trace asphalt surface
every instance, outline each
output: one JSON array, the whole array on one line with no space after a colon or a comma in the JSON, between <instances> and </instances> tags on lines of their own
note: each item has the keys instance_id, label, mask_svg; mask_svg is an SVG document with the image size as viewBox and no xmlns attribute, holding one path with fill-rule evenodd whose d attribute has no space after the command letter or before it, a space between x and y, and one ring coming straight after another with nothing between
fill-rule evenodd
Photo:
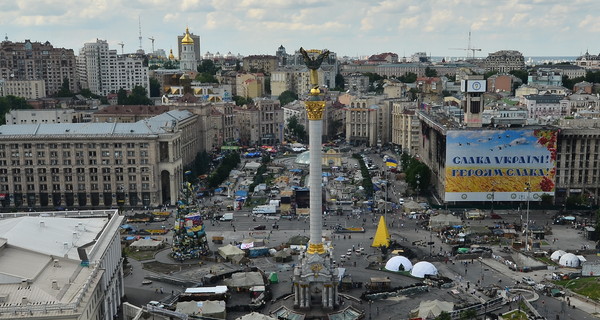
<instances>
[{"instance_id":1,"label":"asphalt surface","mask_svg":"<svg viewBox=\"0 0 600 320\"><path fill-rule=\"evenodd\" d=\"M442 243L437 236L421 228L418 220L407 219L399 211L391 210L386 214L391 238L413 250L418 256L417 260L432 260L442 275L454 280L454 288L462 293L464 299L472 301L483 298L477 290L474 295L469 293L478 283L482 286L512 286L524 276L531 276L537 283L546 280L552 271L538 271L526 274L512 271L505 266L492 259L475 260L464 264L459 261L444 263L428 256L451 251L450 246ZM418 281L412 278L379 270L367 269L370 263L381 259L381 252L370 247L380 215L370 214L343 216L331 215L325 216L323 229L334 247L334 258L346 254L348 249L365 247L365 254L360 256L352 255L343 266L355 282L368 283L371 277L390 277L393 287L407 285ZM308 220L302 217L294 220L281 219L275 220L251 216L249 209L234 212L234 222L206 221L208 240L216 235L225 237L225 244L239 242L250 237L265 240L266 246L273 247L287 242L289 238L298 235L308 235ZM206 262L201 268L195 260L183 264L170 260L167 249L160 252L151 260L142 262L129 259L132 269L126 271L125 286L127 301L137 305L143 305L152 300L168 300L171 294L185 289L181 286L155 281L146 285L141 284L153 272L143 269L143 263L154 261L181 266L181 271L174 271L172 276L183 278L200 275L202 271L195 272L190 270L206 268ZM455 296L449 293L449 289L433 289L429 292L412 297L404 297L375 301L371 304L357 302L355 306L365 311L367 317L375 319L389 319L408 318L408 312L417 307L422 300L456 300ZM531 302L540 314L550 319L595 319L596 305L572 296L558 299L541 295ZM557 249L568 251L580 250L583 245L594 246L592 242L585 240L582 234L567 226L552 226L553 234L542 249L551 252ZM253 259L251 264L267 272L278 272L280 283L272 286L274 298L291 292L290 282L293 265L298 262L294 255L294 261L284 264L276 263L270 258ZM363 226L367 232L347 235L332 233L330 228L336 225L349 226ZM530 211L530 220L539 225L551 224L552 212ZM395 201L404 196L405 186L401 182L392 180L392 187L389 196ZM523 221L523 213L516 210L496 211L506 221ZM173 215L168 221L154 224L136 224L141 228L172 227L173 219ZM492 225L498 221L486 220L467 222L472 225ZM411 243L418 241L433 242L431 246L415 246ZM354 289L347 293L358 297L365 289ZM253 230L256 225L265 225L266 231ZM205 202L220 201L225 197L215 197ZM377 156L370 156L375 163L383 161ZM227 319L233 319L241 314L231 313ZM598 259L595 255L585 255L588 260ZM508 305L494 313L509 311ZM219 247L211 242L211 250L216 251ZM267 313L270 307L269 303L262 312ZM353 159L349 159L348 166L353 167Z\"/></svg>"}]
</instances>

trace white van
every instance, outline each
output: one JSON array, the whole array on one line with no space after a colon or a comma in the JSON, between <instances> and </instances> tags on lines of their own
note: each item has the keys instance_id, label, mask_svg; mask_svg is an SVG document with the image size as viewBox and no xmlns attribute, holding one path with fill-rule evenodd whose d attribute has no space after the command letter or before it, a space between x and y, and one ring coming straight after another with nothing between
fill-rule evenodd
<instances>
[{"instance_id":1,"label":"white van","mask_svg":"<svg viewBox=\"0 0 600 320\"><path fill-rule=\"evenodd\" d=\"M232 221L233 219L233 213L224 213L222 217L221 216L220 221Z\"/></svg>"}]
</instances>

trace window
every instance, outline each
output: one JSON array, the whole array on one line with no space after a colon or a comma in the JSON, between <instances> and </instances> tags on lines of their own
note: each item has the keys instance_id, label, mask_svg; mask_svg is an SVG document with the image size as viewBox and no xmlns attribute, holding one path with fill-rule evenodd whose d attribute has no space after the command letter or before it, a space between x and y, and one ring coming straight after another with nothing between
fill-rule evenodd
<instances>
[{"instance_id":1,"label":"window","mask_svg":"<svg viewBox=\"0 0 600 320\"><path fill-rule=\"evenodd\" d=\"M114 148L122 148L122 143L115 143L114 146Z\"/></svg>"},{"instance_id":2,"label":"window","mask_svg":"<svg viewBox=\"0 0 600 320\"><path fill-rule=\"evenodd\" d=\"M95 148L96 148L96 144L94 143L88 143L88 148L92 149Z\"/></svg>"},{"instance_id":3,"label":"window","mask_svg":"<svg viewBox=\"0 0 600 320\"><path fill-rule=\"evenodd\" d=\"M133 143L127 143L126 146L128 148L135 148L135 144Z\"/></svg>"},{"instance_id":4,"label":"window","mask_svg":"<svg viewBox=\"0 0 600 320\"><path fill-rule=\"evenodd\" d=\"M111 191L111 184L104 184L103 186L103 190L106 191Z\"/></svg>"},{"instance_id":5,"label":"window","mask_svg":"<svg viewBox=\"0 0 600 320\"><path fill-rule=\"evenodd\" d=\"M50 153L50 157L53 158L59 157L58 156L58 152L56 151L51 151Z\"/></svg>"},{"instance_id":6,"label":"window","mask_svg":"<svg viewBox=\"0 0 600 320\"><path fill-rule=\"evenodd\" d=\"M36 149L43 149L45 148L45 144L43 143L39 143L37 144L36 145Z\"/></svg>"},{"instance_id":7,"label":"window","mask_svg":"<svg viewBox=\"0 0 600 320\"><path fill-rule=\"evenodd\" d=\"M91 177L90 175L90 180L93 181L98 181L98 176L96 175L92 175Z\"/></svg>"},{"instance_id":8,"label":"window","mask_svg":"<svg viewBox=\"0 0 600 320\"><path fill-rule=\"evenodd\" d=\"M123 160L121 159L115 159L114 162L115 165L121 165L123 164Z\"/></svg>"},{"instance_id":9,"label":"window","mask_svg":"<svg viewBox=\"0 0 600 320\"><path fill-rule=\"evenodd\" d=\"M45 157L45 152L43 151L37 151L37 157Z\"/></svg>"},{"instance_id":10,"label":"window","mask_svg":"<svg viewBox=\"0 0 600 320\"><path fill-rule=\"evenodd\" d=\"M21 172L22 171L18 168L13 168L12 170L12 174L20 174Z\"/></svg>"},{"instance_id":11,"label":"window","mask_svg":"<svg viewBox=\"0 0 600 320\"><path fill-rule=\"evenodd\" d=\"M129 169L128 167L128 172L131 173L135 173L136 172L136 168L134 167L130 167Z\"/></svg>"},{"instance_id":12,"label":"window","mask_svg":"<svg viewBox=\"0 0 600 320\"><path fill-rule=\"evenodd\" d=\"M97 173L98 172L98 168L90 168L89 171L91 173Z\"/></svg>"},{"instance_id":13,"label":"window","mask_svg":"<svg viewBox=\"0 0 600 320\"><path fill-rule=\"evenodd\" d=\"M50 143L49 146L50 149L57 149L58 147L59 146L55 143Z\"/></svg>"},{"instance_id":14,"label":"window","mask_svg":"<svg viewBox=\"0 0 600 320\"><path fill-rule=\"evenodd\" d=\"M33 166L34 162L33 164L33 160L25 160L25 165L28 166Z\"/></svg>"},{"instance_id":15,"label":"window","mask_svg":"<svg viewBox=\"0 0 600 320\"><path fill-rule=\"evenodd\" d=\"M77 181L82 182L86 181L85 180L85 176L84 175L81 175L77 176Z\"/></svg>"},{"instance_id":16,"label":"window","mask_svg":"<svg viewBox=\"0 0 600 320\"><path fill-rule=\"evenodd\" d=\"M15 151L11 152L11 157L20 157L20 155L18 151Z\"/></svg>"},{"instance_id":17,"label":"window","mask_svg":"<svg viewBox=\"0 0 600 320\"><path fill-rule=\"evenodd\" d=\"M100 147L104 149L109 148L109 144L107 143L102 143L101 142Z\"/></svg>"},{"instance_id":18,"label":"window","mask_svg":"<svg viewBox=\"0 0 600 320\"><path fill-rule=\"evenodd\" d=\"M60 184L53 184L52 186L52 190L55 191L60 191Z\"/></svg>"},{"instance_id":19,"label":"window","mask_svg":"<svg viewBox=\"0 0 600 320\"><path fill-rule=\"evenodd\" d=\"M39 187L40 187L40 191L47 191L48 189L46 184L40 184Z\"/></svg>"},{"instance_id":20,"label":"window","mask_svg":"<svg viewBox=\"0 0 600 320\"><path fill-rule=\"evenodd\" d=\"M89 161L89 165L97 165L97 160L94 159L90 159Z\"/></svg>"},{"instance_id":21,"label":"window","mask_svg":"<svg viewBox=\"0 0 600 320\"><path fill-rule=\"evenodd\" d=\"M34 172L33 168L27 168L26 170L25 168L25 173L29 175L34 173Z\"/></svg>"},{"instance_id":22,"label":"window","mask_svg":"<svg viewBox=\"0 0 600 320\"><path fill-rule=\"evenodd\" d=\"M41 182L45 182L47 181L47 177L45 176L39 176L39 181Z\"/></svg>"},{"instance_id":23,"label":"window","mask_svg":"<svg viewBox=\"0 0 600 320\"><path fill-rule=\"evenodd\" d=\"M84 145L81 143L76 143L75 146L76 149L82 149Z\"/></svg>"},{"instance_id":24,"label":"window","mask_svg":"<svg viewBox=\"0 0 600 320\"><path fill-rule=\"evenodd\" d=\"M4 168L3 168L1 169L0 170L0 174L7 174L8 173L8 169Z\"/></svg>"},{"instance_id":25,"label":"window","mask_svg":"<svg viewBox=\"0 0 600 320\"><path fill-rule=\"evenodd\" d=\"M150 181L150 180L149 176L142 176L141 179L143 181Z\"/></svg>"},{"instance_id":26,"label":"window","mask_svg":"<svg viewBox=\"0 0 600 320\"><path fill-rule=\"evenodd\" d=\"M21 182L21 177L19 176L13 176L13 181L16 182Z\"/></svg>"},{"instance_id":27,"label":"window","mask_svg":"<svg viewBox=\"0 0 600 320\"><path fill-rule=\"evenodd\" d=\"M76 172L77 174L81 174L85 173L85 169L83 168L76 168Z\"/></svg>"},{"instance_id":28,"label":"window","mask_svg":"<svg viewBox=\"0 0 600 320\"><path fill-rule=\"evenodd\" d=\"M59 173L59 169L57 168L52 168L50 169L52 174L57 174Z\"/></svg>"},{"instance_id":29,"label":"window","mask_svg":"<svg viewBox=\"0 0 600 320\"><path fill-rule=\"evenodd\" d=\"M24 154L25 157L32 157L32 152L30 151L25 151Z\"/></svg>"},{"instance_id":30,"label":"window","mask_svg":"<svg viewBox=\"0 0 600 320\"><path fill-rule=\"evenodd\" d=\"M63 143L62 146L63 149L67 149L71 147L70 143Z\"/></svg>"},{"instance_id":31,"label":"window","mask_svg":"<svg viewBox=\"0 0 600 320\"><path fill-rule=\"evenodd\" d=\"M27 191L35 191L35 185L31 184L27 184Z\"/></svg>"},{"instance_id":32,"label":"window","mask_svg":"<svg viewBox=\"0 0 600 320\"><path fill-rule=\"evenodd\" d=\"M142 173L146 173L150 171L149 169L151 168L147 167L142 167L141 170Z\"/></svg>"},{"instance_id":33,"label":"window","mask_svg":"<svg viewBox=\"0 0 600 320\"><path fill-rule=\"evenodd\" d=\"M58 160L55 159L51 159L50 161L50 165L58 165Z\"/></svg>"},{"instance_id":34,"label":"window","mask_svg":"<svg viewBox=\"0 0 600 320\"><path fill-rule=\"evenodd\" d=\"M60 177L58 176L52 176L51 178L53 179L50 179L54 182L60 182Z\"/></svg>"},{"instance_id":35,"label":"window","mask_svg":"<svg viewBox=\"0 0 600 320\"><path fill-rule=\"evenodd\" d=\"M71 155L70 151L63 151L63 158L67 158L71 156Z\"/></svg>"},{"instance_id":36,"label":"window","mask_svg":"<svg viewBox=\"0 0 600 320\"><path fill-rule=\"evenodd\" d=\"M140 151L140 157L148 157L148 151Z\"/></svg>"},{"instance_id":37,"label":"window","mask_svg":"<svg viewBox=\"0 0 600 320\"><path fill-rule=\"evenodd\" d=\"M20 166L20 161L18 160L12 160L11 163L12 166Z\"/></svg>"},{"instance_id":38,"label":"window","mask_svg":"<svg viewBox=\"0 0 600 320\"><path fill-rule=\"evenodd\" d=\"M127 156L130 157L134 157L135 155L135 151L127 151Z\"/></svg>"},{"instance_id":39,"label":"window","mask_svg":"<svg viewBox=\"0 0 600 320\"><path fill-rule=\"evenodd\" d=\"M68 182L72 181L72 176L68 175L70 176L65 176L65 181L70 181Z\"/></svg>"},{"instance_id":40,"label":"window","mask_svg":"<svg viewBox=\"0 0 600 320\"><path fill-rule=\"evenodd\" d=\"M110 165L110 160L108 159L102 159L101 162L101 164L106 165Z\"/></svg>"},{"instance_id":41,"label":"window","mask_svg":"<svg viewBox=\"0 0 600 320\"><path fill-rule=\"evenodd\" d=\"M63 160L63 165L71 165L71 160L69 159L65 159L67 160Z\"/></svg>"},{"instance_id":42,"label":"window","mask_svg":"<svg viewBox=\"0 0 600 320\"><path fill-rule=\"evenodd\" d=\"M135 183L131 183L130 185L129 183L129 190L131 191L135 191L137 189L137 185Z\"/></svg>"},{"instance_id":43,"label":"window","mask_svg":"<svg viewBox=\"0 0 600 320\"><path fill-rule=\"evenodd\" d=\"M44 165L46 164L45 160L41 159L38 159L37 162L38 165Z\"/></svg>"},{"instance_id":44,"label":"window","mask_svg":"<svg viewBox=\"0 0 600 320\"><path fill-rule=\"evenodd\" d=\"M115 150L114 155L116 158L121 158L123 156L123 152L121 151L116 151Z\"/></svg>"},{"instance_id":45,"label":"window","mask_svg":"<svg viewBox=\"0 0 600 320\"><path fill-rule=\"evenodd\" d=\"M136 163L135 159L128 159L127 162L129 165L135 165Z\"/></svg>"},{"instance_id":46,"label":"window","mask_svg":"<svg viewBox=\"0 0 600 320\"><path fill-rule=\"evenodd\" d=\"M80 159L76 160L76 165L77 165L79 166L84 165L84 161L83 159Z\"/></svg>"},{"instance_id":47,"label":"window","mask_svg":"<svg viewBox=\"0 0 600 320\"><path fill-rule=\"evenodd\" d=\"M123 176L121 175L117 175L116 177L116 181L123 181Z\"/></svg>"},{"instance_id":48,"label":"window","mask_svg":"<svg viewBox=\"0 0 600 320\"><path fill-rule=\"evenodd\" d=\"M97 156L96 151L88 151L88 156L91 157L95 157Z\"/></svg>"},{"instance_id":49,"label":"window","mask_svg":"<svg viewBox=\"0 0 600 320\"><path fill-rule=\"evenodd\" d=\"M144 164L144 165L148 164L149 160L148 162L148 159L141 159L140 162L140 164Z\"/></svg>"},{"instance_id":50,"label":"window","mask_svg":"<svg viewBox=\"0 0 600 320\"><path fill-rule=\"evenodd\" d=\"M136 176L134 175L130 175L129 177L129 181L136 181Z\"/></svg>"},{"instance_id":51,"label":"window","mask_svg":"<svg viewBox=\"0 0 600 320\"><path fill-rule=\"evenodd\" d=\"M142 190L147 190L151 189L149 187L149 183L142 183Z\"/></svg>"},{"instance_id":52,"label":"window","mask_svg":"<svg viewBox=\"0 0 600 320\"><path fill-rule=\"evenodd\" d=\"M110 156L110 152L108 151L102 151L101 154L102 157L108 157Z\"/></svg>"},{"instance_id":53,"label":"window","mask_svg":"<svg viewBox=\"0 0 600 320\"><path fill-rule=\"evenodd\" d=\"M15 192L20 191L22 191L22 186L20 185L14 185L14 190Z\"/></svg>"},{"instance_id":54,"label":"window","mask_svg":"<svg viewBox=\"0 0 600 320\"><path fill-rule=\"evenodd\" d=\"M98 190L98 184L91 184L90 186L91 190Z\"/></svg>"}]
</instances>

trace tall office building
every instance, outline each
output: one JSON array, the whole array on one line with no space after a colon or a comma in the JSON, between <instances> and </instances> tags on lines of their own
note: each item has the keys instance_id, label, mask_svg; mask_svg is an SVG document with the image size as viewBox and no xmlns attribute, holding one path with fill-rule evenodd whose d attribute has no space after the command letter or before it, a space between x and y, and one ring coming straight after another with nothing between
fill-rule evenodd
<instances>
[{"instance_id":1,"label":"tall office building","mask_svg":"<svg viewBox=\"0 0 600 320\"><path fill-rule=\"evenodd\" d=\"M55 48L48 42L43 43L26 40L23 42L12 42L7 40L0 42L0 79L4 79L8 81L15 80L25 81L32 80L43 80L45 84L45 95L52 95L58 92L63 84L64 80L68 80L70 91L74 92L78 91L76 85L76 79L75 56L72 49L59 48Z\"/></svg>"},{"instance_id":2,"label":"tall office building","mask_svg":"<svg viewBox=\"0 0 600 320\"><path fill-rule=\"evenodd\" d=\"M148 67L144 62L144 57L140 55L130 54L118 55L116 50L110 50L107 41L97 39L97 42L85 43L77 59L77 72L81 88L89 89L92 93L105 96L111 93L116 93L122 88L126 90L130 90L137 86L143 86L149 93L149 86Z\"/></svg>"}]
</instances>

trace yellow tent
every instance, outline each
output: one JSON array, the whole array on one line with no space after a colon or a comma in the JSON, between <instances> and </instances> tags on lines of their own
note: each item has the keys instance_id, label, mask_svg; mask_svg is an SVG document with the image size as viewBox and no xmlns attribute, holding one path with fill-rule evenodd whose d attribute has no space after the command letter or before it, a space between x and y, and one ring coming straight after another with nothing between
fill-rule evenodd
<instances>
[{"instance_id":1,"label":"yellow tent","mask_svg":"<svg viewBox=\"0 0 600 320\"><path fill-rule=\"evenodd\" d=\"M390 243L390 237L385 220L384 216L381 216L379 221L378 226L373 242L371 246L374 247L380 247L382 246L389 247Z\"/></svg>"}]
</instances>

